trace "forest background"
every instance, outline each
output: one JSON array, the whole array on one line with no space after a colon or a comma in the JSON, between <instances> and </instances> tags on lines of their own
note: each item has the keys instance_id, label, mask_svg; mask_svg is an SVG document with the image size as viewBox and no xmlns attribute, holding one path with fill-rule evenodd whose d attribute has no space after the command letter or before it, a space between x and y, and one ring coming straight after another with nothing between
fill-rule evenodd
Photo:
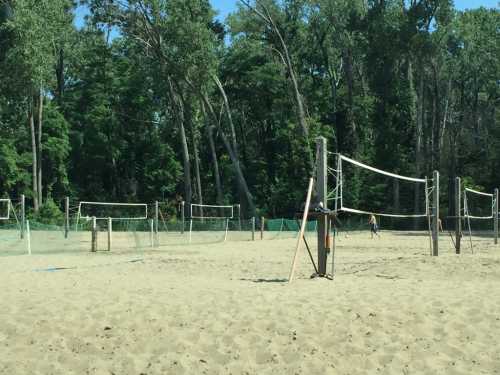
<instances>
[{"instance_id":1,"label":"forest background","mask_svg":"<svg viewBox=\"0 0 500 375\"><path fill-rule=\"evenodd\" d=\"M170 202L173 215L179 194L188 203L241 204L244 216L290 217L301 206L314 159L315 137L326 136L329 149L392 172L419 177L441 171L442 213L453 212L454 178L462 176L467 186L490 192L500 185L500 131L498 106L500 97L500 20L498 7L457 10L451 0L280 0L236 1L235 11L222 21L207 0L15 0L0 0L0 196L16 198L25 193L34 216L47 221L59 216L62 199L121 202ZM350 185L346 193L352 206L418 210L425 193L403 194L397 184L387 184L353 172L347 175ZM83 8L86 14L83 24L75 25L75 14Z\"/></svg>"}]
</instances>

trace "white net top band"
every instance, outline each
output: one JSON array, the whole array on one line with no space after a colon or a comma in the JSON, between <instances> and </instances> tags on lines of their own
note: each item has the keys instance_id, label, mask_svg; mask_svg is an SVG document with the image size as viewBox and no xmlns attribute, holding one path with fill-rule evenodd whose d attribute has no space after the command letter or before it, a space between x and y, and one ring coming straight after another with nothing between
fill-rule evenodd
<instances>
[{"instance_id":1,"label":"white net top band","mask_svg":"<svg viewBox=\"0 0 500 375\"><path fill-rule=\"evenodd\" d=\"M142 203L131 203L109 202L102 202L80 201L78 209L78 217L84 219L89 220L95 217L97 221L98 220L105 220L109 219L116 220L144 220L148 218L148 204ZM139 215L134 215L128 216L120 215L114 216L110 211L110 214L99 214L91 215L84 212L82 214L82 206L86 206L95 206L120 207L124 208L128 207L141 208L140 212L135 212Z\"/></svg>"},{"instance_id":2,"label":"white net top band","mask_svg":"<svg viewBox=\"0 0 500 375\"><path fill-rule=\"evenodd\" d=\"M468 192L480 195L487 196L493 198L494 195L489 193L486 193L471 189L467 188L466 187L465 191Z\"/></svg>"},{"instance_id":3,"label":"white net top band","mask_svg":"<svg viewBox=\"0 0 500 375\"><path fill-rule=\"evenodd\" d=\"M81 200L80 205L85 204L94 205L113 206L124 206L147 207L147 204L143 203L121 203L101 202L94 202L86 201L82 201Z\"/></svg>"},{"instance_id":4,"label":"white net top band","mask_svg":"<svg viewBox=\"0 0 500 375\"><path fill-rule=\"evenodd\" d=\"M370 215L372 214L378 216L384 217L403 218L418 218L425 217L428 215L426 214L407 214L409 215L401 214L391 214L372 212L361 210L344 207L340 207L340 211L353 213Z\"/></svg>"},{"instance_id":5,"label":"white net top band","mask_svg":"<svg viewBox=\"0 0 500 375\"><path fill-rule=\"evenodd\" d=\"M212 208L233 208L235 206L239 206L239 205L230 206L232 205L214 205L196 204L191 204L191 207L200 207L205 208L203 207Z\"/></svg>"},{"instance_id":6,"label":"white net top band","mask_svg":"<svg viewBox=\"0 0 500 375\"><path fill-rule=\"evenodd\" d=\"M190 206L190 219L232 219L234 215L234 207L238 205L218 205L198 204L192 203Z\"/></svg>"},{"instance_id":7,"label":"white net top band","mask_svg":"<svg viewBox=\"0 0 500 375\"><path fill-rule=\"evenodd\" d=\"M369 170L388 176L403 180L415 182L424 183L426 182L426 179L416 178L404 176L388 172L385 171L365 164L349 158L343 155L339 155L340 159Z\"/></svg>"},{"instance_id":8,"label":"white net top band","mask_svg":"<svg viewBox=\"0 0 500 375\"><path fill-rule=\"evenodd\" d=\"M490 220L494 218L494 216L493 215L489 216L480 216L468 215L464 215L464 218L469 219L486 220Z\"/></svg>"}]
</instances>

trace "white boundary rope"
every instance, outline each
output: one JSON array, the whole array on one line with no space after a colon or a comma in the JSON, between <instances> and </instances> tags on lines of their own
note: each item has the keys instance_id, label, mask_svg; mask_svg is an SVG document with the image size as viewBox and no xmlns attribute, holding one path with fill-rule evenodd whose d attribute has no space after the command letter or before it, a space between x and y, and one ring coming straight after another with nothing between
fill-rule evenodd
<instances>
[{"instance_id":1,"label":"white boundary rope","mask_svg":"<svg viewBox=\"0 0 500 375\"><path fill-rule=\"evenodd\" d=\"M83 215L81 214L82 210L82 205L87 205L110 206L133 207L144 207L145 211L144 212L144 216L124 217L115 217L107 215L108 216L98 217L96 215L96 220L102 220L110 218L114 220L144 220L148 218L148 204L144 203L124 203L100 202L80 201L77 216L77 222L79 218L89 220L94 216Z\"/></svg>"}]
</instances>

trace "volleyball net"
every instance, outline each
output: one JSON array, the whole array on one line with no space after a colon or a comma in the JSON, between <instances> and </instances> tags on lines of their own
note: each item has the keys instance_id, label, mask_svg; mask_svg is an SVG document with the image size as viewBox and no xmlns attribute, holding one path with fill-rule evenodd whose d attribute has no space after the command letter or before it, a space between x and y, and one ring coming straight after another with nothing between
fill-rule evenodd
<instances>
[{"instance_id":1,"label":"volleyball net","mask_svg":"<svg viewBox=\"0 0 500 375\"><path fill-rule=\"evenodd\" d=\"M490 242L495 235L494 230L494 225L495 215L499 215L496 211L496 198L494 194L489 193L475 189L465 188L463 191L463 208L462 208L464 224L462 230L463 235L465 236L464 240L468 242L473 253L479 246L483 248L486 242Z\"/></svg>"},{"instance_id":2,"label":"volleyball net","mask_svg":"<svg viewBox=\"0 0 500 375\"><path fill-rule=\"evenodd\" d=\"M431 205L430 198L433 186L431 181L426 178L418 178L390 172L369 165L336 153L335 169L330 167L328 171L333 188L328 195L328 207L341 214L345 221L344 226L351 230L367 228L367 218L362 219L364 223L359 221L359 215L374 215L384 224L381 228L405 230L415 229L422 230L428 230Z\"/></svg>"},{"instance_id":3,"label":"volleyball net","mask_svg":"<svg viewBox=\"0 0 500 375\"><path fill-rule=\"evenodd\" d=\"M21 220L21 200L19 199L1 198L0 203L0 255L5 254L15 254L27 252L27 244Z\"/></svg>"}]
</instances>

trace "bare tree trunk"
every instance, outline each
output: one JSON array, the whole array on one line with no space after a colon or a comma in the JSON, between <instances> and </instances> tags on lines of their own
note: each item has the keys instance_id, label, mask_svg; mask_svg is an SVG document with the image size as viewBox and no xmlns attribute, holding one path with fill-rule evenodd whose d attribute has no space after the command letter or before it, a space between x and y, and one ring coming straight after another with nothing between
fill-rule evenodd
<instances>
[{"instance_id":1,"label":"bare tree trunk","mask_svg":"<svg viewBox=\"0 0 500 375\"><path fill-rule=\"evenodd\" d=\"M250 211L252 216L255 216L256 210L252 195L249 189L238 159L234 152L230 143L227 137L221 128L217 120L217 116L214 110L206 93L200 92L201 97L212 118L217 126L225 147L228 153L231 160L237 176L238 180L238 184L240 185L246 199ZM186 80L191 87L195 86L186 78Z\"/></svg>"},{"instance_id":2,"label":"bare tree trunk","mask_svg":"<svg viewBox=\"0 0 500 375\"><path fill-rule=\"evenodd\" d=\"M238 146L237 141L236 135L235 128L232 118L231 111L228 99L225 91L223 86L218 77L214 74L213 73L212 78L221 94L222 95L224 104L230 127L231 133L231 137L233 150L236 156L239 158Z\"/></svg>"},{"instance_id":3,"label":"bare tree trunk","mask_svg":"<svg viewBox=\"0 0 500 375\"><path fill-rule=\"evenodd\" d=\"M38 107L38 123L37 146L37 166L38 172L37 170L38 186L38 202L41 207L43 205L42 188L42 139L43 117L43 105L44 101L43 94L43 90L41 86L39 90Z\"/></svg>"},{"instance_id":4,"label":"bare tree trunk","mask_svg":"<svg viewBox=\"0 0 500 375\"><path fill-rule=\"evenodd\" d=\"M413 106L416 113L415 120L416 124L415 131L415 173L418 178L420 178L422 173L421 158L422 160L422 146L423 124L423 105L424 97L423 99L424 87L424 76L423 78L424 71L422 66L420 66L418 77L418 82L416 90L413 84L414 75L413 72L413 65L410 57L408 65L408 78L412 87L412 91L416 91L413 97ZM414 197L414 213L420 213L422 208L420 204L421 194L421 188L420 184L415 184ZM418 230L420 220L417 218L414 219L414 230Z\"/></svg>"},{"instance_id":5,"label":"bare tree trunk","mask_svg":"<svg viewBox=\"0 0 500 375\"><path fill-rule=\"evenodd\" d=\"M194 161L195 167L196 191L197 201L199 204L203 204L203 196L201 184L200 167L199 159L198 148L194 126L191 123L191 133L193 148Z\"/></svg>"},{"instance_id":6,"label":"bare tree trunk","mask_svg":"<svg viewBox=\"0 0 500 375\"><path fill-rule=\"evenodd\" d=\"M347 111L347 120L349 128L349 136L352 155L356 157L358 153L358 141L356 124L354 120L354 84L353 61L352 50L349 46L343 53L347 87L348 106Z\"/></svg>"},{"instance_id":7,"label":"bare tree trunk","mask_svg":"<svg viewBox=\"0 0 500 375\"><path fill-rule=\"evenodd\" d=\"M212 126L210 125L210 121L207 115L204 102L201 102L201 107L204 118L206 122L206 128L207 136L209 143L210 152L212 161L213 171L215 180L216 188L216 201L218 205L223 205L223 194L221 182L220 177L219 167L215 145L213 137Z\"/></svg>"},{"instance_id":8,"label":"bare tree trunk","mask_svg":"<svg viewBox=\"0 0 500 375\"><path fill-rule=\"evenodd\" d=\"M240 0L242 3L256 13L273 31L273 32L278 38L281 49L280 55L283 63L286 67L288 71L291 83L292 83L294 97L296 104L296 111L300 127L304 138L306 149L306 165L309 170L309 173L313 174L314 167L313 163L314 163L311 151L309 139L309 130L307 122L306 114L301 93L288 49L283 37L278 27L274 21L265 5L258 0L256 0L256 7L252 7L248 0ZM261 7L263 11L257 10L257 6Z\"/></svg>"},{"instance_id":9,"label":"bare tree trunk","mask_svg":"<svg viewBox=\"0 0 500 375\"><path fill-rule=\"evenodd\" d=\"M432 152L434 161L433 166L434 169L440 169L440 158L441 154L440 141L440 122L439 99L440 94L439 90L438 73L436 62L432 63L433 75L433 83L432 120L432 130L433 148Z\"/></svg>"},{"instance_id":10,"label":"bare tree trunk","mask_svg":"<svg viewBox=\"0 0 500 375\"><path fill-rule=\"evenodd\" d=\"M452 83L451 76L448 81L445 105L443 119L442 125L440 131L439 141L440 147L441 149L443 146L444 138L446 130L447 123L449 119L449 103L452 98L451 99L452 89Z\"/></svg>"},{"instance_id":11,"label":"bare tree trunk","mask_svg":"<svg viewBox=\"0 0 500 375\"><path fill-rule=\"evenodd\" d=\"M32 99L29 111L28 117L31 135L32 147L32 181L33 189L34 211L39 212L38 193L38 181L37 174L38 170L37 165L37 155L36 138L36 134L34 120L34 112L33 99Z\"/></svg>"},{"instance_id":12,"label":"bare tree trunk","mask_svg":"<svg viewBox=\"0 0 500 375\"><path fill-rule=\"evenodd\" d=\"M184 192L185 196L184 199L188 205L192 202L191 176L189 152L185 130L185 125L184 106L182 100L179 96L175 91L170 76L168 82L169 91L172 102L172 106L176 114L178 125L181 144L182 152L183 165L184 179Z\"/></svg>"},{"instance_id":13,"label":"bare tree trunk","mask_svg":"<svg viewBox=\"0 0 500 375\"><path fill-rule=\"evenodd\" d=\"M58 105L61 106L62 104L63 95L64 89L64 79L65 81L64 72L64 52L63 48L60 48L59 51L58 62L57 60L56 68L57 90L56 89L57 101Z\"/></svg>"},{"instance_id":14,"label":"bare tree trunk","mask_svg":"<svg viewBox=\"0 0 500 375\"><path fill-rule=\"evenodd\" d=\"M223 98L223 101L228 120L230 126L231 136L233 151L239 162L241 160L238 149L238 145L236 135L235 127L232 119L231 110L227 96L223 86L218 77L213 73L212 78L219 90ZM238 198L240 202L244 196L244 192L242 190L242 185L238 183L237 185L238 189Z\"/></svg>"}]
</instances>

